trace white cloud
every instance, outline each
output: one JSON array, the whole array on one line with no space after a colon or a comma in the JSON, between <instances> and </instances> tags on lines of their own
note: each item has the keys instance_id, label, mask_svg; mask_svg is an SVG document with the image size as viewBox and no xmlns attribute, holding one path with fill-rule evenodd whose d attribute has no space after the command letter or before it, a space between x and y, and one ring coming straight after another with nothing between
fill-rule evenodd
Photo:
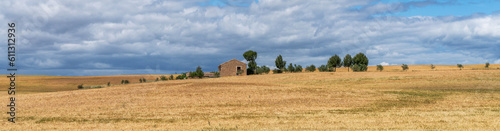
<instances>
[{"instance_id":1,"label":"white cloud","mask_svg":"<svg viewBox=\"0 0 500 131\"><path fill-rule=\"evenodd\" d=\"M386 62L383 62L379 64L385 66L390 65L390 64Z\"/></svg>"},{"instance_id":2,"label":"white cloud","mask_svg":"<svg viewBox=\"0 0 500 131\"><path fill-rule=\"evenodd\" d=\"M141 69L147 65L161 64L165 68L174 68L180 72L190 70L198 65L205 65L207 70L215 70L218 64L231 59L242 59L242 53L247 50L257 51L259 55L257 60L259 65L273 65L277 55L281 54L288 63L318 66L325 63L330 56L337 54L342 57L346 54L354 55L360 52L366 53L372 63L387 64L391 63L422 64L455 64L461 62L473 64L500 58L498 42L500 38L500 15L431 17L427 16L404 17L396 16L384 16L383 13L393 13L406 10L413 6L418 7L434 4L443 4L430 1L401 3L381 3L373 4L373 0L350 1L346 0L324 1L284 0L260 0L249 7L228 6L224 7L206 6L198 6L205 0L189 1L159 0L135 1L131 0L115 1L52 1L18 0L7 3L19 10L0 9L0 24L14 20L19 23L20 47L25 53L19 64L31 64L49 68L79 68L87 62L94 62L98 65L88 65L89 68L108 68ZM128 61L135 61L125 65L119 64ZM352 6L361 6L361 9L353 9ZM81 61L75 61L75 57ZM500 63L499 59L494 63Z\"/></svg>"},{"instance_id":3,"label":"white cloud","mask_svg":"<svg viewBox=\"0 0 500 131\"><path fill-rule=\"evenodd\" d=\"M500 59L499 59L495 61L494 60L494 64L500 64Z\"/></svg>"}]
</instances>

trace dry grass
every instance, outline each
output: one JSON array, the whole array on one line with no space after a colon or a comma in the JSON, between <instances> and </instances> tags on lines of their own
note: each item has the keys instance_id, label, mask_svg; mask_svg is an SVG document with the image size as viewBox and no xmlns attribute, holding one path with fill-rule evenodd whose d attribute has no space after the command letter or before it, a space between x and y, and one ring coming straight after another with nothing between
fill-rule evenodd
<instances>
[{"instance_id":1,"label":"dry grass","mask_svg":"<svg viewBox=\"0 0 500 131\"><path fill-rule=\"evenodd\" d=\"M4 130L76 130L145 130L310 130L471 130L498 130L500 126L500 70L442 70L437 66L438 71L376 72L297 73L238 77L227 77L211 79L183 80L149 83L123 85L96 89L24 94L17 95L18 108L16 125L8 123L5 114L0 122ZM3 103L7 103L6 93L0 94Z\"/></svg>"}]
</instances>

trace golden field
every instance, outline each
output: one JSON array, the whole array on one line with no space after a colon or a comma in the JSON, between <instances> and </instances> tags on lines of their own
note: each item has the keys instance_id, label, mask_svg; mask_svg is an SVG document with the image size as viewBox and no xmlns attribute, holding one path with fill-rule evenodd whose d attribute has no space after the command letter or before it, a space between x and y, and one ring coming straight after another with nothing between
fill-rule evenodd
<instances>
[{"instance_id":1,"label":"golden field","mask_svg":"<svg viewBox=\"0 0 500 131\"><path fill-rule=\"evenodd\" d=\"M8 114L3 113L1 121L1 130L500 130L500 70L498 65L491 65L489 70L483 69L482 65L465 65L465 70L460 70L455 66L436 66L436 70L431 70L428 65L409 65L409 72L400 72L401 66L385 66L384 72L377 72L375 67L369 67L369 72L345 72L342 67L336 72L293 73L200 79L179 80L119 85L96 89L75 90L77 84L94 85L104 85L109 81L117 85L123 78L133 82L143 77L151 81L160 75L67 77L45 76L19 76L18 91L22 92L16 95L16 124L7 122ZM7 104L9 99L5 90L0 94L1 102ZM4 76L2 85L8 85L8 80ZM9 109L4 105L2 109L5 113ZM42 92L47 89L53 92Z\"/></svg>"}]
</instances>

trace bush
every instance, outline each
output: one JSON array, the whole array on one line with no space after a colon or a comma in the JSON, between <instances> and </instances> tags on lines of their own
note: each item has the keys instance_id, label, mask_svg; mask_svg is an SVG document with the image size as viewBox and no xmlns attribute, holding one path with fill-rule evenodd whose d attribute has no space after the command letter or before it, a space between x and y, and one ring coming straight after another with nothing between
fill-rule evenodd
<instances>
[{"instance_id":1,"label":"bush","mask_svg":"<svg viewBox=\"0 0 500 131\"><path fill-rule=\"evenodd\" d=\"M384 69L382 65L377 65L377 70L381 72L382 70L383 72L383 68Z\"/></svg>"},{"instance_id":2,"label":"bush","mask_svg":"<svg viewBox=\"0 0 500 131\"><path fill-rule=\"evenodd\" d=\"M257 66L256 73L257 74L265 74L263 73L268 74L270 72L270 68L266 66L259 66L261 67Z\"/></svg>"},{"instance_id":3,"label":"bush","mask_svg":"<svg viewBox=\"0 0 500 131\"><path fill-rule=\"evenodd\" d=\"M318 69L320 72L324 72L328 71L328 67L325 65L320 65L322 66L318 67Z\"/></svg>"},{"instance_id":4,"label":"bush","mask_svg":"<svg viewBox=\"0 0 500 131\"><path fill-rule=\"evenodd\" d=\"M110 82L109 83L108 81L107 86L110 86Z\"/></svg>"},{"instance_id":5,"label":"bush","mask_svg":"<svg viewBox=\"0 0 500 131\"><path fill-rule=\"evenodd\" d=\"M172 74L169 78L169 80L174 80L174 78Z\"/></svg>"},{"instance_id":6,"label":"bush","mask_svg":"<svg viewBox=\"0 0 500 131\"><path fill-rule=\"evenodd\" d=\"M167 77L163 75L161 77L160 75L160 80L164 81L167 80Z\"/></svg>"},{"instance_id":7,"label":"bush","mask_svg":"<svg viewBox=\"0 0 500 131\"><path fill-rule=\"evenodd\" d=\"M309 66L306 66L306 71L313 72L316 70L316 67L313 65Z\"/></svg>"},{"instance_id":8,"label":"bush","mask_svg":"<svg viewBox=\"0 0 500 131\"><path fill-rule=\"evenodd\" d=\"M490 64L488 61L486 64L485 62L485 68L489 68Z\"/></svg>"},{"instance_id":9,"label":"bush","mask_svg":"<svg viewBox=\"0 0 500 131\"><path fill-rule=\"evenodd\" d=\"M210 73L213 73L215 77L220 77L220 72L216 71Z\"/></svg>"},{"instance_id":10,"label":"bush","mask_svg":"<svg viewBox=\"0 0 500 131\"><path fill-rule=\"evenodd\" d=\"M129 84L129 81L128 80L124 80L123 84Z\"/></svg>"},{"instance_id":11,"label":"bush","mask_svg":"<svg viewBox=\"0 0 500 131\"><path fill-rule=\"evenodd\" d=\"M146 82L146 79L144 78L141 79L143 80L141 81Z\"/></svg>"},{"instance_id":12,"label":"bush","mask_svg":"<svg viewBox=\"0 0 500 131\"><path fill-rule=\"evenodd\" d=\"M287 71L291 73L294 72L295 72L295 68L292 63L290 63L287 69L289 69Z\"/></svg>"},{"instance_id":13,"label":"bush","mask_svg":"<svg viewBox=\"0 0 500 131\"><path fill-rule=\"evenodd\" d=\"M403 71L407 71L409 68L407 64L402 64L402 67Z\"/></svg>"},{"instance_id":14,"label":"bush","mask_svg":"<svg viewBox=\"0 0 500 131\"><path fill-rule=\"evenodd\" d=\"M79 84L81 85L78 85L78 89L83 89L83 87L84 89L83 84Z\"/></svg>"},{"instance_id":15,"label":"bush","mask_svg":"<svg viewBox=\"0 0 500 131\"><path fill-rule=\"evenodd\" d=\"M274 69L273 72L274 74L281 73L282 73L282 71L278 69Z\"/></svg>"},{"instance_id":16,"label":"bush","mask_svg":"<svg viewBox=\"0 0 500 131\"><path fill-rule=\"evenodd\" d=\"M462 64L457 64L457 67L460 68L461 71L463 67L464 68Z\"/></svg>"},{"instance_id":17,"label":"bush","mask_svg":"<svg viewBox=\"0 0 500 131\"><path fill-rule=\"evenodd\" d=\"M140 77L140 80L139 78L141 84L143 81Z\"/></svg>"},{"instance_id":18,"label":"bush","mask_svg":"<svg viewBox=\"0 0 500 131\"><path fill-rule=\"evenodd\" d=\"M353 71L356 72L367 71L367 65L363 65L355 64L354 65L352 68Z\"/></svg>"},{"instance_id":19,"label":"bush","mask_svg":"<svg viewBox=\"0 0 500 131\"><path fill-rule=\"evenodd\" d=\"M124 84L124 80L123 81L122 79L121 84Z\"/></svg>"},{"instance_id":20,"label":"bush","mask_svg":"<svg viewBox=\"0 0 500 131\"><path fill-rule=\"evenodd\" d=\"M431 69L435 69L435 67L432 63L431 65Z\"/></svg>"},{"instance_id":21,"label":"bush","mask_svg":"<svg viewBox=\"0 0 500 131\"><path fill-rule=\"evenodd\" d=\"M297 65L299 66L295 65L296 67L295 68L295 72L302 72L303 69L301 65Z\"/></svg>"},{"instance_id":22,"label":"bush","mask_svg":"<svg viewBox=\"0 0 500 131\"><path fill-rule=\"evenodd\" d=\"M157 77L155 81L159 81L159 77L158 79Z\"/></svg>"}]
</instances>

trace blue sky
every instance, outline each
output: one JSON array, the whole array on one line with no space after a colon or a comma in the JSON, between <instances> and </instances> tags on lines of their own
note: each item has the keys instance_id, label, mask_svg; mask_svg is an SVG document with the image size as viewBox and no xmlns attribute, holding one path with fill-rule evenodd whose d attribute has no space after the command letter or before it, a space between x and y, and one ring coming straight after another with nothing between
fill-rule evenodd
<instances>
[{"instance_id":1,"label":"blue sky","mask_svg":"<svg viewBox=\"0 0 500 131\"><path fill-rule=\"evenodd\" d=\"M142 1L126 0L77 0L73 1L51 0L46 1L30 0L9 0L2 3L10 8L0 8L0 23L16 22L18 41L17 49L19 74L32 75L66 75L73 76L106 75L149 74L166 74L192 71L199 65L206 71L216 71L219 64L235 58L244 62L242 54L249 49L258 52L257 64L273 67L275 58L281 54L286 62L304 66L312 64L319 66L326 63L329 57L336 54L343 57L347 54L354 55L361 52L366 54L370 60L369 65L433 64L442 65L500 63L500 4L500 0L420 0L416 1L406 0L344 0L324 1L284 0L191 0L187 1L167 0L146 0ZM7 54L7 46L1 46L0 53ZM7 24L0 24L0 29L8 29ZM0 31L0 36L7 36L6 31ZM7 63L7 59L0 59L0 63ZM7 64L2 64L2 68L7 68Z\"/></svg>"}]
</instances>

